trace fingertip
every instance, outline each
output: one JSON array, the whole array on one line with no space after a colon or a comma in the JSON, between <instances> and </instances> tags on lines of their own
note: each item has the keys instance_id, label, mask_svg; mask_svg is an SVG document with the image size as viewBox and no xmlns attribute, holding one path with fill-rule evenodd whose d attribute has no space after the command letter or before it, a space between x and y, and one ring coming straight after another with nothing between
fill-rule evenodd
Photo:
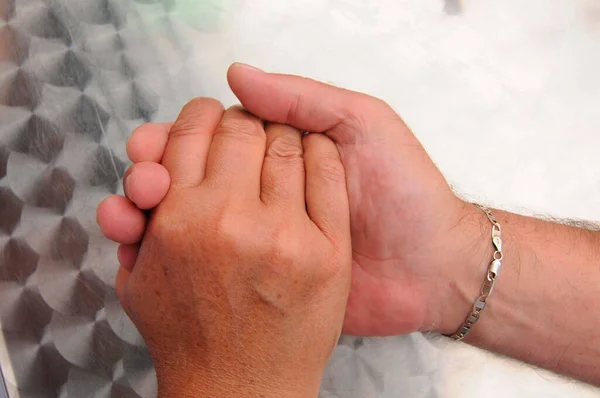
<instances>
[{"instance_id":1,"label":"fingertip","mask_svg":"<svg viewBox=\"0 0 600 398\"><path fill-rule=\"evenodd\" d=\"M172 122L167 123L147 123L135 129L128 140L126 146L128 156L132 162L136 163L145 161L160 162L164 153L168 139L169 132L173 124Z\"/></svg>"},{"instance_id":2,"label":"fingertip","mask_svg":"<svg viewBox=\"0 0 600 398\"><path fill-rule=\"evenodd\" d=\"M146 227L146 217L142 211L136 207L133 203L123 196L113 195L103 200L99 205L97 209L97 221L103 234L109 239L119 243L129 244L133 244L141 241Z\"/></svg>"},{"instance_id":3,"label":"fingertip","mask_svg":"<svg viewBox=\"0 0 600 398\"><path fill-rule=\"evenodd\" d=\"M227 73L227 80L230 87L243 106L253 106L252 93L256 91L254 89L261 86L260 82L267 82L270 80L262 80L261 78L270 76L260 69L243 63L236 62L229 66ZM276 122L280 120L272 120Z\"/></svg>"},{"instance_id":4,"label":"fingertip","mask_svg":"<svg viewBox=\"0 0 600 398\"><path fill-rule=\"evenodd\" d=\"M128 171L124 184L125 191L128 198L140 209L150 209L156 207L166 195L170 186L170 176L165 167L160 164L152 162L142 162L132 165Z\"/></svg>"},{"instance_id":5,"label":"fingertip","mask_svg":"<svg viewBox=\"0 0 600 398\"><path fill-rule=\"evenodd\" d=\"M231 64L227 71L227 76L228 82L230 78L235 79L240 76L247 72L252 73L265 73L264 71L254 66L247 64L239 62L235 62Z\"/></svg>"},{"instance_id":6,"label":"fingertip","mask_svg":"<svg viewBox=\"0 0 600 398\"><path fill-rule=\"evenodd\" d=\"M136 262L139 251L139 244L122 244L118 246L117 256L118 260L121 266L127 270L127 271L132 272Z\"/></svg>"}]
</instances>

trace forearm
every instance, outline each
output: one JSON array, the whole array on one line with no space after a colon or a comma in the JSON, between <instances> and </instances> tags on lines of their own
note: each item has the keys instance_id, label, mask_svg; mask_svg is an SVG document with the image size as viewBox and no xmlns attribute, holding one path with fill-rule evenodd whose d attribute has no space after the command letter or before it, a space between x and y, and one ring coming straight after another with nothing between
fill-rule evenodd
<instances>
[{"instance_id":1,"label":"forearm","mask_svg":"<svg viewBox=\"0 0 600 398\"><path fill-rule=\"evenodd\" d=\"M465 340L471 344L595 384L600 384L600 311L598 304L600 297L600 233L495 210L494 214L502 226L505 258L495 288L480 319ZM464 267L457 273L455 303L454 308L444 320L444 333L453 333L464 320L476 298L492 254L490 238L491 223L475 209L465 220L472 232L471 239L479 239L483 244L475 257L477 261Z\"/></svg>"}]
</instances>

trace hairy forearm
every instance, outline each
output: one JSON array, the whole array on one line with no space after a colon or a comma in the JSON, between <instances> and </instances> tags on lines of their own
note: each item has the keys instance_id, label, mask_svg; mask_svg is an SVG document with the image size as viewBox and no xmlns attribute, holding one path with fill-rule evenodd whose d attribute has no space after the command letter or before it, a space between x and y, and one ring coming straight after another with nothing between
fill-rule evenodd
<instances>
[{"instance_id":1,"label":"hairy forearm","mask_svg":"<svg viewBox=\"0 0 600 398\"><path fill-rule=\"evenodd\" d=\"M600 298L600 233L582 228L545 221L501 211L496 209L494 213L502 226L505 258L495 288L480 319L465 340L471 344L595 384L600 384L600 309L598 305ZM477 260L457 273L456 306L464 313L460 319L454 310L445 320L446 333L452 333L464 319L476 297L492 253L490 238L491 224L475 210L464 221L471 226L471 239L480 239L483 244L475 256Z\"/></svg>"}]
</instances>

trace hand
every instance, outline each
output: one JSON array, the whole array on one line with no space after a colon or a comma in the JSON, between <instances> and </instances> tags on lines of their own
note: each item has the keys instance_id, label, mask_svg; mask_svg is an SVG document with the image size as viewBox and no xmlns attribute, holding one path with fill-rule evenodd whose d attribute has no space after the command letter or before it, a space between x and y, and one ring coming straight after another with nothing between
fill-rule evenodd
<instances>
[{"instance_id":1,"label":"hand","mask_svg":"<svg viewBox=\"0 0 600 398\"><path fill-rule=\"evenodd\" d=\"M350 282L351 254L349 215L344 170L335 144L323 135L303 135L289 126L270 124L264 129L260 120L239 108L232 108L223 113L221 104L209 99L196 99L186 106L171 129L161 158L166 174L160 174L161 184L170 176L170 188L150 218L139 252L132 248L136 261L123 260L117 278L116 288L120 301L147 343L156 368L161 396L198 396L199 391L208 396L316 396L325 365L335 346L341 330ZM126 215L133 204L122 207L113 198L99 207L98 219L104 230L115 209ZM139 239L139 230L120 236L129 243ZM138 163L130 176L140 170Z\"/></svg>"},{"instance_id":2,"label":"hand","mask_svg":"<svg viewBox=\"0 0 600 398\"><path fill-rule=\"evenodd\" d=\"M433 330L448 334L453 333L463 321L478 290L483 272L477 273L477 267L486 267L490 254L487 240L480 235L487 229L485 217L480 211L456 197L417 139L397 114L383 101L363 94L334 87L301 77L266 73L241 64L234 64L227 73L230 86L247 110L264 119L291 125L303 130L324 133L337 143L346 172L351 216L353 259L352 283L344 326L344 333L359 335L396 335L421 330ZM168 128L147 124L132 134L128 148L132 159L157 161ZM152 196L158 203L161 193L157 187L150 195L127 191L135 203ZM123 221L104 228L105 233L130 228L134 224ZM145 173L141 172L131 179L131 185L146 186ZM157 154L150 158L141 156L147 152ZM162 133L149 134L150 130L158 130ZM138 230L143 231L141 223L137 221ZM146 152L145 145L155 149Z\"/></svg>"}]
</instances>

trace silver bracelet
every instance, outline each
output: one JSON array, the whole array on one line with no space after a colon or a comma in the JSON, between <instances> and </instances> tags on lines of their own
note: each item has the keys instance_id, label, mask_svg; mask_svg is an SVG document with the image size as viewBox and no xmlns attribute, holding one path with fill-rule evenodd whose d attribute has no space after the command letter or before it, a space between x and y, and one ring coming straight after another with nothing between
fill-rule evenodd
<instances>
[{"instance_id":1,"label":"silver bracelet","mask_svg":"<svg viewBox=\"0 0 600 398\"><path fill-rule=\"evenodd\" d=\"M470 331L480 317L481 313L485 307L488 299L494 288L495 282L502 264L503 257L501 233L501 227L489 208L476 204L486 215L492 224L492 243L495 249L492 260L488 268L486 276L480 291L480 295L473 306L471 313L455 334L450 337L454 340L458 341L462 340Z\"/></svg>"}]
</instances>

